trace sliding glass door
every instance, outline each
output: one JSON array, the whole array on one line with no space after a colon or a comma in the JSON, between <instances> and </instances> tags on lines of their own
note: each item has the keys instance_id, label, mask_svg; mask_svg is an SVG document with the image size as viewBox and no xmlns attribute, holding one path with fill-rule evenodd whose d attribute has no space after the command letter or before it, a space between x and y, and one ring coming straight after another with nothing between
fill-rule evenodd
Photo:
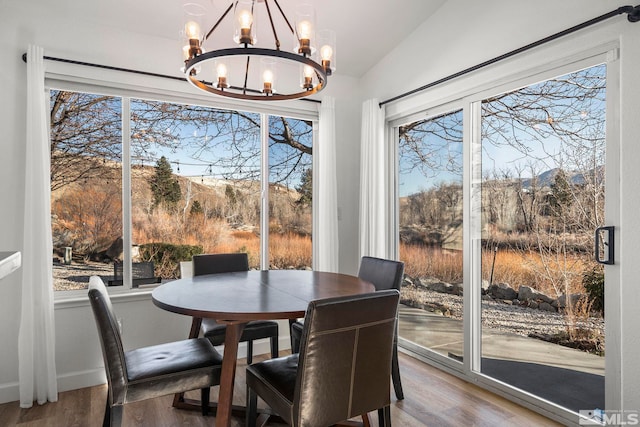
<instances>
[{"instance_id":1,"label":"sliding glass door","mask_svg":"<svg viewBox=\"0 0 640 427\"><path fill-rule=\"evenodd\" d=\"M463 250L463 198L462 193L463 175L462 158L463 114L460 108L427 118L415 120L399 126L398 150L399 156L399 259L405 263L406 280L402 289L401 324L401 337L420 349L427 349L459 363L463 357Z\"/></svg>"},{"instance_id":2,"label":"sliding glass door","mask_svg":"<svg viewBox=\"0 0 640 427\"><path fill-rule=\"evenodd\" d=\"M604 267L594 260L594 231L605 224L606 124L606 65L596 65L483 99L481 103L481 168L482 284L481 373L576 412L605 407Z\"/></svg>"},{"instance_id":3,"label":"sliding glass door","mask_svg":"<svg viewBox=\"0 0 640 427\"><path fill-rule=\"evenodd\" d=\"M605 407L605 354L617 361L616 329L608 326L606 334L613 334L605 350L605 307L614 311L619 297L616 261L609 249L614 245L613 234L619 213L619 155L612 118L616 118L608 82L616 75L608 72L605 54L471 94L457 101L391 121L397 145L397 253L406 266L399 325L401 345L476 382L483 383L577 423L578 415L596 419ZM609 394L619 380L613 363L608 361L606 370Z\"/></svg>"}]
</instances>

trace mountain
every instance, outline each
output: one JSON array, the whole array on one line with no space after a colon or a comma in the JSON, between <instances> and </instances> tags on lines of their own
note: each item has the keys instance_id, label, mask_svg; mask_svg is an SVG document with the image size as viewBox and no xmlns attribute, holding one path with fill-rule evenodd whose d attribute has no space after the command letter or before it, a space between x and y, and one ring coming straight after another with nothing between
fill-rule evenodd
<instances>
[{"instance_id":1,"label":"mountain","mask_svg":"<svg viewBox=\"0 0 640 427\"><path fill-rule=\"evenodd\" d=\"M589 182L593 182L595 176L595 181L604 186L604 174L605 170L604 166L598 166L597 168L593 169L586 174L578 172L571 172L567 173L568 179L569 182L575 185L583 185ZM536 179L528 178L522 180L523 188L531 188L535 181L535 185L540 188L550 187L554 182L557 175L561 170L560 168L553 168L538 175Z\"/></svg>"}]
</instances>

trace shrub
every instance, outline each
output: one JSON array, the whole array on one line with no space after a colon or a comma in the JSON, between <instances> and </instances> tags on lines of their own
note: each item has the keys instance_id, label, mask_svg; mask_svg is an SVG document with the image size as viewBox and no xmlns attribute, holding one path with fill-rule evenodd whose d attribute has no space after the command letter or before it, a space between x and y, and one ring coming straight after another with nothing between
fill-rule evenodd
<instances>
[{"instance_id":1,"label":"shrub","mask_svg":"<svg viewBox=\"0 0 640 427\"><path fill-rule=\"evenodd\" d=\"M604 275L604 270L600 267L595 267L584 272L582 282L585 289L588 295L589 300L594 310L601 311L604 317L604 288L605 284Z\"/></svg>"},{"instance_id":2,"label":"shrub","mask_svg":"<svg viewBox=\"0 0 640 427\"><path fill-rule=\"evenodd\" d=\"M179 277L179 265L180 261L190 261L194 255L203 254L203 247L196 245L179 245L167 243L150 243L139 245L140 260L147 261L154 261L156 274L165 279L175 278Z\"/></svg>"}]
</instances>

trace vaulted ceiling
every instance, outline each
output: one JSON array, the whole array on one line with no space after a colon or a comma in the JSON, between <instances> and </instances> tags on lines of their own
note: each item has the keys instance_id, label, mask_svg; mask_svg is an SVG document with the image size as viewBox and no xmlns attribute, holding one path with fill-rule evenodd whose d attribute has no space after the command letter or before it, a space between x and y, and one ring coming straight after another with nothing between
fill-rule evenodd
<instances>
[{"instance_id":1,"label":"vaulted ceiling","mask_svg":"<svg viewBox=\"0 0 640 427\"><path fill-rule=\"evenodd\" d=\"M338 74L356 77L360 77L402 40L410 35L418 26L432 15L446 0L403 0L399 1L385 0L308 0L315 4L318 28L328 28L336 31L337 46ZM112 0L105 2L99 2L98 11L90 11L91 6L72 0L56 2L58 8L64 3L73 8L87 8L88 20L96 12L95 18L126 30L159 37L178 37L178 29L182 22L181 0ZM212 11L211 21L215 22L230 3L230 0L205 0ZM283 10L289 15L293 15L295 4L301 0L278 0ZM267 22L258 30L270 36Z\"/></svg>"}]
</instances>

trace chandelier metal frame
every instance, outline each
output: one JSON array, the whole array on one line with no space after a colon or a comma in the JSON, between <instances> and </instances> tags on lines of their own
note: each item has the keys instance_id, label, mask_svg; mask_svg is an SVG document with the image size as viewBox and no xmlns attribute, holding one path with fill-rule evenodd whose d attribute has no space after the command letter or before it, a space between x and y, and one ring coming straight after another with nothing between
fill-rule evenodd
<instances>
[{"instance_id":1,"label":"chandelier metal frame","mask_svg":"<svg viewBox=\"0 0 640 427\"><path fill-rule=\"evenodd\" d=\"M206 52L201 52L200 45L209 39L219 25L233 8L237 6L238 0L232 3L208 32L197 45L190 41L189 57L185 59L184 72L188 82L197 88L216 95L238 99L258 101L276 101L298 99L318 93L326 87L328 77L332 72L328 62L323 61L319 63L311 58L308 52L295 53L281 50L279 40L269 5L270 1L274 2L282 17L287 24L293 36L295 36L295 31L277 0L253 0L254 3L259 2L265 5L274 39L275 48L252 47L250 43L243 43L238 47L218 49ZM300 91L291 93L269 92L255 88L247 87L250 67L254 66L251 58L270 57L310 67L318 82L314 85L305 85ZM210 82L197 78L198 70L206 64L220 58L246 56L246 63L244 73L244 83L243 87L230 85L221 87L215 82Z\"/></svg>"}]
</instances>

